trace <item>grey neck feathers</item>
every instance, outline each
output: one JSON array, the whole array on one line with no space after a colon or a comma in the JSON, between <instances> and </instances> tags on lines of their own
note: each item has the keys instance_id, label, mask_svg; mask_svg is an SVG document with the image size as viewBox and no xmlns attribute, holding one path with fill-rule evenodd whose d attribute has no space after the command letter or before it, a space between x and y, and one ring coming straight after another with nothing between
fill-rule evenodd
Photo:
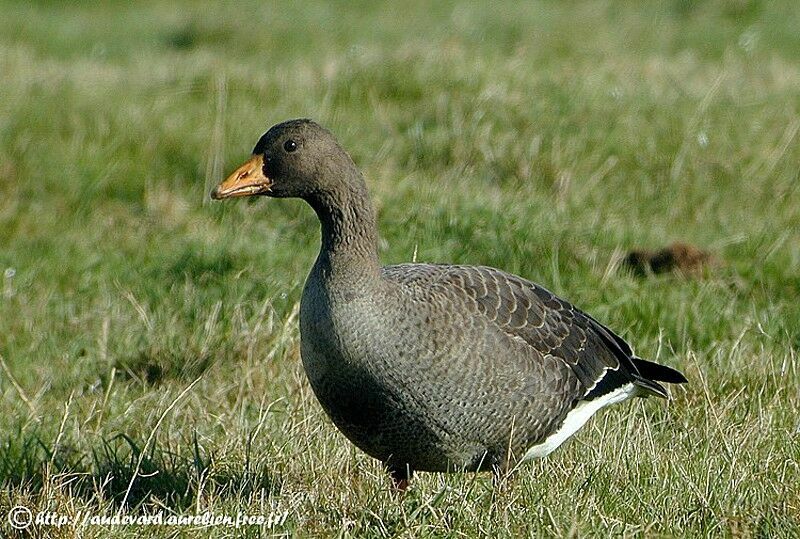
<instances>
[{"instance_id":1,"label":"grey neck feathers","mask_svg":"<svg viewBox=\"0 0 800 539\"><path fill-rule=\"evenodd\" d=\"M335 189L321 190L306 199L317 214L321 224L322 241L319 256L316 263L317 269L321 271L324 278L353 283L362 286L367 280L379 278L380 268L377 250L377 229L375 215L360 173L358 178L338 184Z\"/></svg>"}]
</instances>

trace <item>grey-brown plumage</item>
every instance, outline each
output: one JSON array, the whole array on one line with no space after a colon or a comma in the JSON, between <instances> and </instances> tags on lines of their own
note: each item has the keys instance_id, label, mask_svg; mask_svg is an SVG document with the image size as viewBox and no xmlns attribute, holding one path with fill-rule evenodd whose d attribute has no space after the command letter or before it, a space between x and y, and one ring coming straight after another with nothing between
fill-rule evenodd
<instances>
[{"instance_id":1,"label":"grey-brown plumage","mask_svg":"<svg viewBox=\"0 0 800 539\"><path fill-rule=\"evenodd\" d=\"M259 194L275 197L301 197L313 207L321 222L322 246L303 291L300 312L301 356L314 393L337 427L358 447L386 464L397 481L406 480L412 470L435 471L502 469L526 455L539 456L548 453L602 405L633 396L668 395L659 382L681 383L687 380L676 370L637 358L623 340L588 315L534 283L493 268L454 265L404 264L380 268L378 259L376 221L361 174L330 133L309 120L294 120L274 126L257 142L253 158L214 191L214 198Z\"/></svg>"}]
</instances>

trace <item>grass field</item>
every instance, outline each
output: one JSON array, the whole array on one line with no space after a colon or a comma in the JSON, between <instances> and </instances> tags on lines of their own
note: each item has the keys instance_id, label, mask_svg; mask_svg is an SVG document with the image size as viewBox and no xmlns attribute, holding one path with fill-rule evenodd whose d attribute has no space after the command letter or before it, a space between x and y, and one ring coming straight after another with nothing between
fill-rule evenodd
<instances>
[{"instance_id":1,"label":"grass field","mask_svg":"<svg viewBox=\"0 0 800 539\"><path fill-rule=\"evenodd\" d=\"M289 535L350 537L659 536L800 537L800 18L800 4L791 0L537 1L523 5L410 1L396 7L366 2L154 2L70 6L47 2L0 2L0 399L0 535L16 537L5 516L16 504L71 516L128 514L289 514L280 526L199 529L211 537ZM506 489L494 491L489 476L420 474L405 498L394 496L379 464L354 449L327 419L310 391L299 360L297 312L302 284L318 249L318 225L312 212L299 201L209 202L210 187L245 158L268 126L290 117L312 117L332 129L365 173L379 214L383 263L417 260L493 265L535 280L590 312L629 339L640 355L681 369L691 381L668 402L628 402L599 414L572 441L546 459L519 468ZM678 239L711 250L722 263L702 278L671 276L637 278L616 269L628 248L661 246ZM199 528L37 526L27 531L50 537L193 537Z\"/></svg>"}]
</instances>

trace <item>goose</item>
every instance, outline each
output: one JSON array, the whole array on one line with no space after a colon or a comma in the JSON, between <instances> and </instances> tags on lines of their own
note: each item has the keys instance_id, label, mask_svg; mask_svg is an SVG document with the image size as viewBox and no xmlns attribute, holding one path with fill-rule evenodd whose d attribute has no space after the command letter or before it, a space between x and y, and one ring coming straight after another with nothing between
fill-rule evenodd
<instances>
[{"instance_id":1,"label":"goose","mask_svg":"<svg viewBox=\"0 0 800 539\"><path fill-rule=\"evenodd\" d=\"M662 383L679 384L688 381L678 370L637 357L622 338L586 313L541 286L515 275L491 267L445 264L409 263L380 267L376 218L363 176L333 134L310 119L296 119L273 125L258 141L249 159L211 192L213 200L255 196L304 199L316 213L321 225L321 248L302 291L299 319L302 363L315 396L336 427L358 448L383 463L398 490L405 491L414 472L492 471L499 478L520 461L547 456L584 425L597 410L633 397L669 397Z\"/></svg>"}]
</instances>

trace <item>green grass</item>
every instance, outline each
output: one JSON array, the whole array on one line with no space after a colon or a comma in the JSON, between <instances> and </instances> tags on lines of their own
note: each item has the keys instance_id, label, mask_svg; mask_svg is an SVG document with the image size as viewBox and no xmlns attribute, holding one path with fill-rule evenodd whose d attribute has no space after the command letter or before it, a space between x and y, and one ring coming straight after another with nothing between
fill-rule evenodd
<instances>
[{"instance_id":1,"label":"green grass","mask_svg":"<svg viewBox=\"0 0 800 539\"><path fill-rule=\"evenodd\" d=\"M155 1L99 7L45 2L0 2L0 353L0 535L11 534L4 515L16 504L66 513L164 510L176 514L290 511L282 527L246 529L251 538L281 533L305 536L674 536L795 537L800 535L800 28L800 6L794 1L535 1L523 6L411 2L401 8L364 2L184 3ZM301 201L208 202L209 189L246 156L266 127L290 117L313 117L333 130L366 174L379 215L384 263L418 260L494 265L540 282L601 319L632 342L640 355L677 367L691 380L668 405L654 400L623 404L598 415L570 443L546 459L520 468L508 488L494 492L489 476L420 474L406 498L394 497L379 465L353 448L325 418L305 379L298 352L297 301L318 247L318 224ZM639 279L615 270L626 249L657 247L678 239L708 248L724 265L701 280L670 276ZM55 537L176 537L191 528L38 528ZM199 531L217 538L242 532L219 527Z\"/></svg>"}]
</instances>

